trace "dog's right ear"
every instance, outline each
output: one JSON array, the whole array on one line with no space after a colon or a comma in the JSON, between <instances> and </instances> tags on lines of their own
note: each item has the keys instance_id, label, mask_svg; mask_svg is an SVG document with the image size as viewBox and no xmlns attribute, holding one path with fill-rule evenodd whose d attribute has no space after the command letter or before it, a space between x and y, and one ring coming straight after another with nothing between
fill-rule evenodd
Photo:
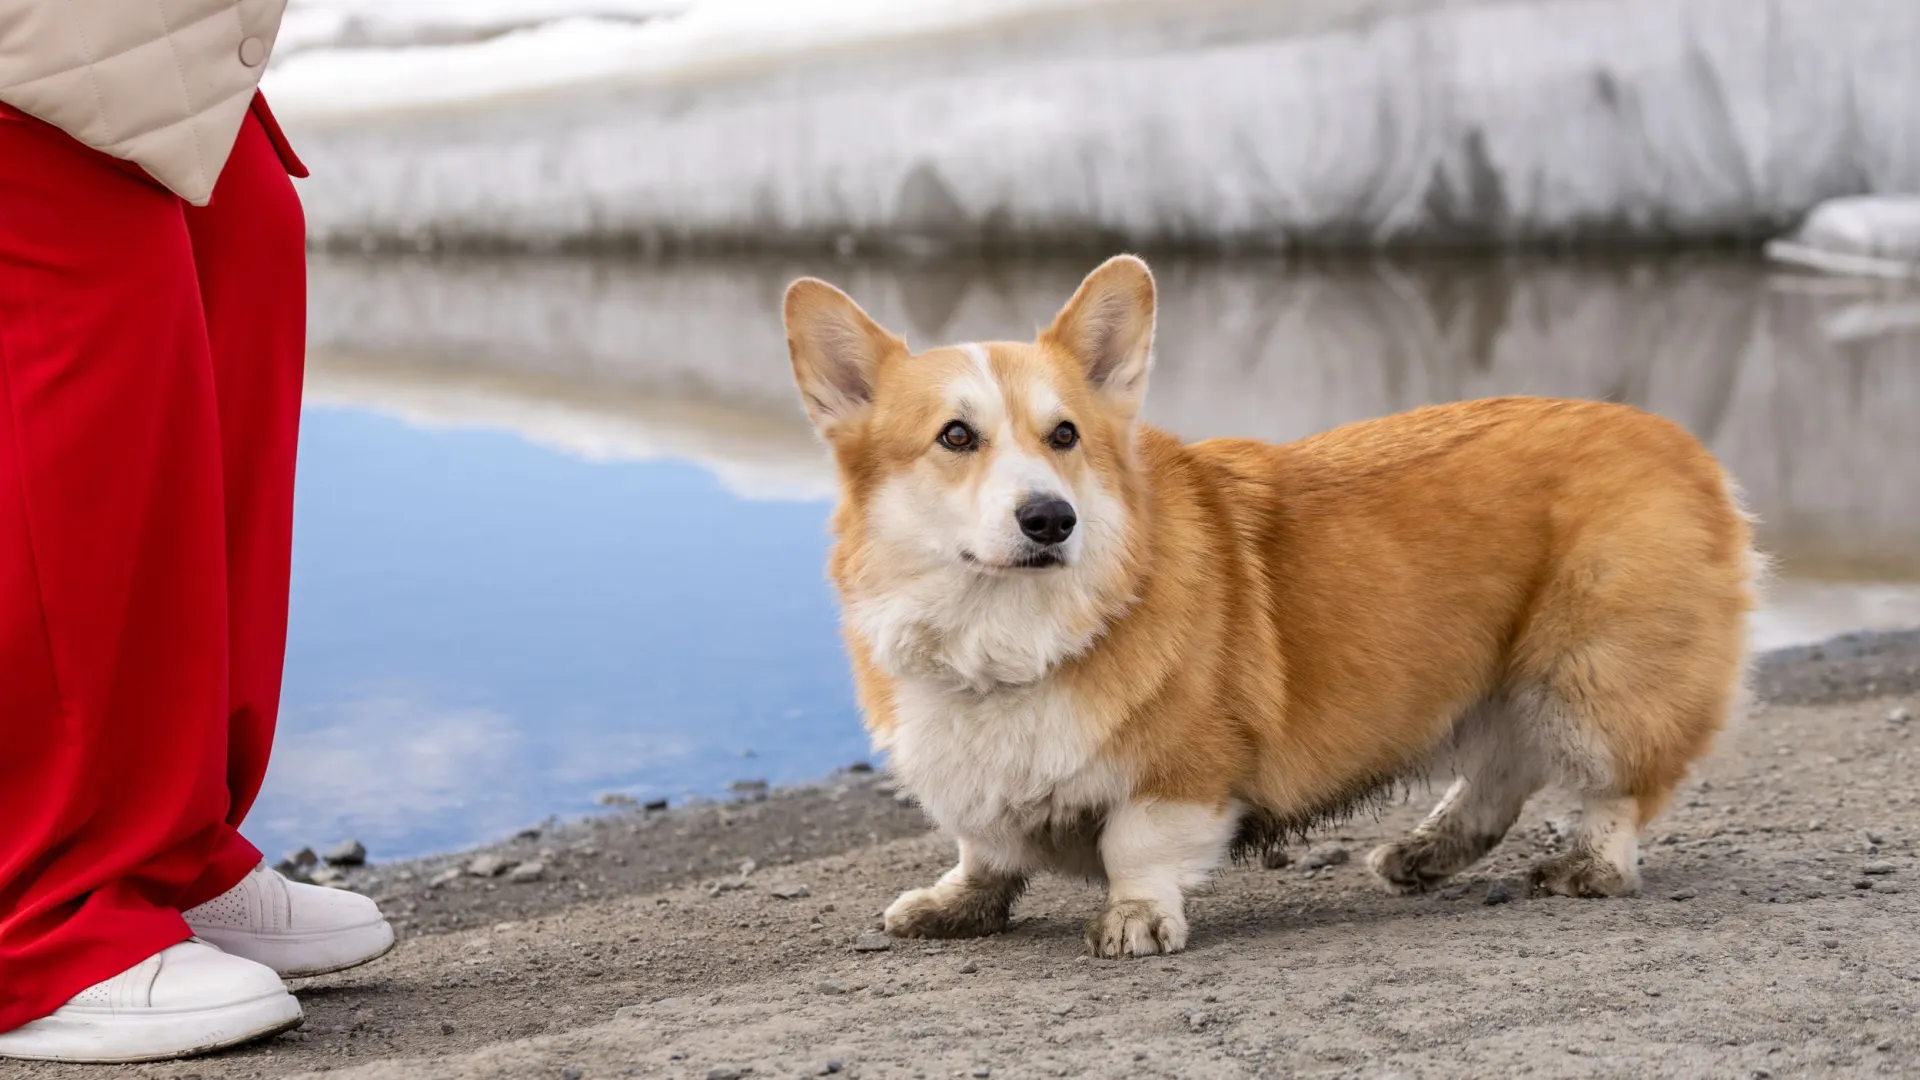
<instances>
[{"instance_id":1,"label":"dog's right ear","mask_svg":"<svg viewBox=\"0 0 1920 1080\"><path fill-rule=\"evenodd\" d=\"M784 303L784 320L795 378L809 416L817 430L828 439L871 405L876 373L883 358L908 352L905 341L881 327L843 292L822 280L801 277L787 288Z\"/></svg>"}]
</instances>

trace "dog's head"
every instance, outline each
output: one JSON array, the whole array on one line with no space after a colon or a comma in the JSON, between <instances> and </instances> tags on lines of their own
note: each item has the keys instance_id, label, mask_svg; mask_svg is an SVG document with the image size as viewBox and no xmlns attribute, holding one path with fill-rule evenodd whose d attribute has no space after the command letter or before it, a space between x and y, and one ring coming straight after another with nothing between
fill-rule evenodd
<instances>
[{"instance_id":1,"label":"dog's head","mask_svg":"<svg viewBox=\"0 0 1920 1080\"><path fill-rule=\"evenodd\" d=\"M1134 427L1148 381L1155 315L1155 286L1142 260L1119 255L1090 274L1054 320L1032 343L977 343L935 348L916 354L835 287L810 277L792 283L785 297L785 321L795 377L811 421L833 450L843 483L843 516L855 519L861 544L907 575L955 572L971 577L1053 576L1117 558L1125 530L1123 488L1133 461Z\"/></svg>"}]
</instances>

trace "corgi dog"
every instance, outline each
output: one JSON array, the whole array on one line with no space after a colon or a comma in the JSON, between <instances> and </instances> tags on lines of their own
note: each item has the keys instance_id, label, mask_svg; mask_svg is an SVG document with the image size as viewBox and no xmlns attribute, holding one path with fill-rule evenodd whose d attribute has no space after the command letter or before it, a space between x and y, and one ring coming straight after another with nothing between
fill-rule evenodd
<instances>
[{"instance_id":1,"label":"corgi dog","mask_svg":"<svg viewBox=\"0 0 1920 1080\"><path fill-rule=\"evenodd\" d=\"M1516 396L1426 407L1277 445L1230 437L1187 444L1139 420L1153 360L1156 285L1144 261L1120 255L1093 271L1034 343L967 343L915 352L829 283L801 278L785 292L784 314L794 375L807 413L835 458L840 488L830 566L864 720L903 785L958 847L958 862L934 884L902 894L883 914L894 936L964 937L1001 931L1030 875L1050 869L1104 882L1107 901L1085 928L1090 952L1107 959L1181 951L1189 939L1183 899L1233 856L1260 851L1406 781L1446 768L1457 778L1412 832L1371 852L1368 866L1391 890L1418 892L1448 880L1496 847L1536 790L1555 782L1577 793L1583 814L1569 849L1532 867L1534 889L1568 896L1609 897L1637 890L1638 835L1721 728L1742 694L1746 629L1760 566L1729 478L1700 443L1673 423L1625 405Z\"/></svg>"}]
</instances>

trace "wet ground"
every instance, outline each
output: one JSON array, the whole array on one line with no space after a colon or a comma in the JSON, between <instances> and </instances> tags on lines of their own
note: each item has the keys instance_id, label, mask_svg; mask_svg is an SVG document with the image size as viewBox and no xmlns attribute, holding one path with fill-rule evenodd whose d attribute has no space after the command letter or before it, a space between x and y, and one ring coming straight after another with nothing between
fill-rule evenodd
<instances>
[{"instance_id":1,"label":"wet ground","mask_svg":"<svg viewBox=\"0 0 1920 1080\"><path fill-rule=\"evenodd\" d=\"M833 279L914 344L1025 335L1051 315L1087 268L1079 262L1002 264L709 261L670 263L532 259L417 261L325 257L313 263L312 341L285 717L267 787L248 828L267 851L358 836L379 860L463 847L595 808L602 794L641 800L723 794L734 780L803 781L866 756L821 570L832 475L795 402L777 309L781 287L800 272ZM1755 630L1760 647L1814 640L1852 628L1920 625L1920 299L1775 272L1744 256L1601 260L1487 259L1409 263L1159 262L1163 316L1148 418L1190 437L1233 434L1282 439L1431 401L1516 392L1625 400L1676 418L1702 437L1741 480L1783 573Z\"/></svg>"}]
</instances>

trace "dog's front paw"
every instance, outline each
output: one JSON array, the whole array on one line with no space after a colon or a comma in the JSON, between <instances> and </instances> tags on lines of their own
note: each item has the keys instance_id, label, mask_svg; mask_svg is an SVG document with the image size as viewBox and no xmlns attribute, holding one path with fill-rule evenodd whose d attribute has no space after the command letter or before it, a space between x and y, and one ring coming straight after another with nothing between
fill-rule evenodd
<instances>
[{"instance_id":1,"label":"dog's front paw","mask_svg":"<svg viewBox=\"0 0 1920 1080\"><path fill-rule=\"evenodd\" d=\"M1087 924L1086 939L1089 950L1095 956L1108 959L1178 953L1186 948L1189 927L1182 913L1170 910L1154 900L1122 900L1111 902Z\"/></svg>"},{"instance_id":2,"label":"dog's front paw","mask_svg":"<svg viewBox=\"0 0 1920 1080\"><path fill-rule=\"evenodd\" d=\"M1006 890L978 888L944 882L927 888L915 889L902 894L883 914L885 932L896 937L957 938L985 936L1006 930L1009 920L1012 900Z\"/></svg>"},{"instance_id":3,"label":"dog's front paw","mask_svg":"<svg viewBox=\"0 0 1920 1080\"><path fill-rule=\"evenodd\" d=\"M1631 895L1639 890L1638 871L1631 867L1618 867L1590 849L1577 848L1573 851L1536 863L1529 875L1530 890L1536 895L1550 894L1581 898L1596 898Z\"/></svg>"}]
</instances>

